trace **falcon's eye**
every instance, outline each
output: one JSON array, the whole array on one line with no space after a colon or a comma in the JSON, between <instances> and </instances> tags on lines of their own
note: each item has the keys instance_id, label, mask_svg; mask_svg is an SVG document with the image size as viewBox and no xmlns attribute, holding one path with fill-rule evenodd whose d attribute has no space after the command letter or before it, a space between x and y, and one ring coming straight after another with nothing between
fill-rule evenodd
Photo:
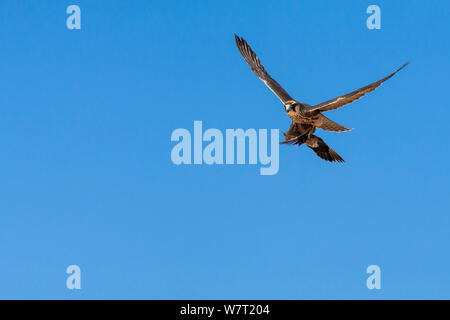
<instances>
[{"instance_id":1,"label":"falcon's eye","mask_svg":"<svg viewBox=\"0 0 450 320\"><path fill-rule=\"evenodd\" d=\"M286 111L288 112L292 110L295 111L295 108L293 104L287 104L286 107Z\"/></svg>"}]
</instances>

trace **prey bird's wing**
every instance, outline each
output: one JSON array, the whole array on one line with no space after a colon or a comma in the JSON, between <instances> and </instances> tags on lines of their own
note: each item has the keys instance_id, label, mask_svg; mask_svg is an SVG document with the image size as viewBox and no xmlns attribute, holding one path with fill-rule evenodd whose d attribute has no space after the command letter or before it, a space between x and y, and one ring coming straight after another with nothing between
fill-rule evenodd
<instances>
[{"instance_id":1,"label":"prey bird's wing","mask_svg":"<svg viewBox=\"0 0 450 320\"><path fill-rule=\"evenodd\" d=\"M392 77L398 72L410 63L406 63L397 70L384 78L352 92L322 103L315 106L307 107L309 111L327 111L336 109L342 107L355 101L359 99L368 93L373 91L377 88L384 82Z\"/></svg>"},{"instance_id":2,"label":"prey bird's wing","mask_svg":"<svg viewBox=\"0 0 450 320\"><path fill-rule=\"evenodd\" d=\"M293 100L289 94L269 75L265 69L257 56L245 40L235 35L236 44L241 54L250 67L253 73L269 87L282 102L285 103L289 100Z\"/></svg>"},{"instance_id":3,"label":"prey bird's wing","mask_svg":"<svg viewBox=\"0 0 450 320\"><path fill-rule=\"evenodd\" d=\"M307 146L311 148L316 154L318 156L324 160L331 162L338 162L343 163L344 161L340 155L338 154L331 148L320 138L314 135L313 135L308 139L306 141Z\"/></svg>"}]
</instances>

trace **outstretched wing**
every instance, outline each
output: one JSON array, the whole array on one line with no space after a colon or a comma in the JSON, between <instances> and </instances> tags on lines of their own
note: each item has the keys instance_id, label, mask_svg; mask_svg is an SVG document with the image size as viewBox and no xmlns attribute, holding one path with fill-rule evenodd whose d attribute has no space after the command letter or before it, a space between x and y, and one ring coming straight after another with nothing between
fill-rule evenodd
<instances>
[{"instance_id":1,"label":"outstretched wing","mask_svg":"<svg viewBox=\"0 0 450 320\"><path fill-rule=\"evenodd\" d=\"M237 46L241 54L250 67L254 74L261 80L277 95L280 100L284 103L289 100L293 100L289 94L272 78L270 76L264 68L259 59L248 44L243 38L239 38L235 33L235 38Z\"/></svg>"},{"instance_id":2,"label":"outstretched wing","mask_svg":"<svg viewBox=\"0 0 450 320\"><path fill-rule=\"evenodd\" d=\"M384 78L380 80L345 95L340 96L331 100L324 102L315 106L308 107L308 111L327 111L336 109L351 103L359 99L368 93L373 91L377 88L384 82L392 77L398 72L410 63L407 62L397 70Z\"/></svg>"},{"instance_id":3,"label":"outstretched wing","mask_svg":"<svg viewBox=\"0 0 450 320\"><path fill-rule=\"evenodd\" d=\"M312 135L306 142L307 146L311 148L319 157L327 161L332 162L344 162L344 160L331 148L320 138L314 135Z\"/></svg>"}]
</instances>

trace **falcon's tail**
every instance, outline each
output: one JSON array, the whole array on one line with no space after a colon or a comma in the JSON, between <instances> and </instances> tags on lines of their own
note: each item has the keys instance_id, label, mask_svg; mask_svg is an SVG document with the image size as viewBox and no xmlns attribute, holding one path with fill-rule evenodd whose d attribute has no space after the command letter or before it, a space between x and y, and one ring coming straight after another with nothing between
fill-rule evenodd
<instances>
[{"instance_id":1,"label":"falcon's tail","mask_svg":"<svg viewBox=\"0 0 450 320\"><path fill-rule=\"evenodd\" d=\"M314 122L314 126L315 126L324 130L328 131L337 132L341 132L350 131L351 129L346 128L332 121L326 117L322 114L319 114L319 115L318 119Z\"/></svg>"},{"instance_id":2,"label":"falcon's tail","mask_svg":"<svg viewBox=\"0 0 450 320\"><path fill-rule=\"evenodd\" d=\"M344 162L344 160L331 148L320 138L314 135L313 134L310 138L305 141L307 146L313 150L319 157L327 161L332 162Z\"/></svg>"}]
</instances>

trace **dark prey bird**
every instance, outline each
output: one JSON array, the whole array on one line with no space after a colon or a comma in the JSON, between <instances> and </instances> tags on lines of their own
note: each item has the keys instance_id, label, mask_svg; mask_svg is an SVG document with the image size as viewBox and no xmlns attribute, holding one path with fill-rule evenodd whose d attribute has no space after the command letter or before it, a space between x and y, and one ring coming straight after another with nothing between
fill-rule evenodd
<instances>
[{"instance_id":1,"label":"dark prey bird","mask_svg":"<svg viewBox=\"0 0 450 320\"><path fill-rule=\"evenodd\" d=\"M314 135L316 128L336 132L343 132L351 130L332 121L323 115L322 112L337 109L353 102L359 99L369 92L373 91L385 81L391 78L408 64L407 62L397 70L384 78L354 91L314 106L303 103L293 99L267 72L257 56L245 40L235 35L236 44L241 54L255 75L266 84L266 86L274 92L284 105L285 110L292 122L288 132L283 132L285 139L281 144L294 144L299 146L304 143L309 147L322 159L332 162L344 162L344 160L320 138Z\"/></svg>"}]
</instances>

